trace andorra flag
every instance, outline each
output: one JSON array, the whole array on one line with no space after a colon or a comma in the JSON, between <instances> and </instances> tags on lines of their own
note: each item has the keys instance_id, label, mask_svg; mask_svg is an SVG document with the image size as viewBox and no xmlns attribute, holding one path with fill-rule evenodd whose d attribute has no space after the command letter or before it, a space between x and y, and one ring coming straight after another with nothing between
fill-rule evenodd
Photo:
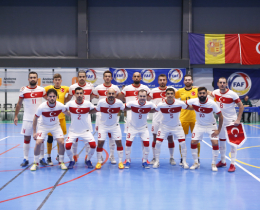
<instances>
[{"instance_id":1,"label":"andorra flag","mask_svg":"<svg viewBox=\"0 0 260 210\"><path fill-rule=\"evenodd\" d=\"M236 63L240 63L239 35L237 34L199 34L189 33L189 48L190 64L215 64Z\"/></svg>"}]
</instances>

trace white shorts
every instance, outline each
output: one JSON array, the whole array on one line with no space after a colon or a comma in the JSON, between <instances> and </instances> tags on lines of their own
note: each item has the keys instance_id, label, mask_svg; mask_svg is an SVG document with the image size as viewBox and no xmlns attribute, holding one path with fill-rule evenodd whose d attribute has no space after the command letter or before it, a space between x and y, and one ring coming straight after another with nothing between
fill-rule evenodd
<instances>
[{"instance_id":1,"label":"white shorts","mask_svg":"<svg viewBox=\"0 0 260 210\"><path fill-rule=\"evenodd\" d=\"M226 135L225 130L226 126L230 125L234 123L234 121L229 121L227 122L223 122L223 123L219 136L220 139L226 139L227 138Z\"/></svg>"},{"instance_id":2,"label":"white shorts","mask_svg":"<svg viewBox=\"0 0 260 210\"><path fill-rule=\"evenodd\" d=\"M67 136L66 143L75 143L77 138L79 138L84 139L82 140L86 143L91 142L95 142L95 140L91 132L92 131L86 131L83 133L76 133L69 131L68 138Z\"/></svg>"},{"instance_id":3,"label":"white shorts","mask_svg":"<svg viewBox=\"0 0 260 210\"><path fill-rule=\"evenodd\" d=\"M63 132L60 126L60 124L58 124L52 127L49 127L41 125L38 126L37 133L37 139L45 139L45 138L49 132L50 133L51 133L53 137L53 139L62 138L64 138Z\"/></svg>"},{"instance_id":4,"label":"white shorts","mask_svg":"<svg viewBox=\"0 0 260 210\"><path fill-rule=\"evenodd\" d=\"M158 131L157 134L156 138L165 139L169 136L173 136L173 139L176 140L185 139L185 134L184 132L181 124L178 124L180 125L174 127L170 127L162 125L160 126Z\"/></svg>"},{"instance_id":5,"label":"white shorts","mask_svg":"<svg viewBox=\"0 0 260 210\"><path fill-rule=\"evenodd\" d=\"M88 118L88 123L90 128L90 132L93 132L93 129L91 119L91 115L89 113Z\"/></svg>"},{"instance_id":6,"label":"white shorts","mask_svg":"<svg viewBox=\"0 0 260 210\"><path fill-rule=\"evenodd\" d=\"M161 124L161 122L159 121L154 121L153 119L152 124L151 132L154 134L158 134L157 133Z\"/></svg>"},{"instance_id":7,"label":"white shorts","mask_svg":"<svg viewBox=\"0 0 260 210\"><path fill-rule=\"evenodd\" d=\"M208 126L204 126L197 124L195 124L195 126L193 130L192 136L192 140L200 140L200 142L203 138L203 134L206 133L208 134L211 140L218 140L219 138L218 136L214 138L211 137L211 134L214 133L214 130L218 130L217 126L218 125L214 124Z\"/></svg>"},{"instance_id":8,"label":"white shorts","mask_svg":"<svg viewBox=\"0 0 260 210\"><path fill-rule=\"evenodd\" d=\"M101 121L101 114L102 113L98 112L97 111L96 116L95 131L98 131L99 129L99 128ZM121 117L117 116L117 122L119 125L119 118Z\"/></svg>"},{"instance_id":9,"label":"white shorts","mask_svg":"<svg viewBox=\"0 0 260 210\"><path fill-rule=\"evenodd\" d=\"M108 135L109 132L111 135L111 139L114 140L122 140L122 136L120 126L118 122L116 125L112 126L99 125L98 132L98 140L106 140L106 138Z\"/></svg>"},{"instance_id":10,"label":"white shorts","mask_svg":"<svg viewBox=\"0 0 260 210\"><path fill-rule=\"evenodd\" d=\"M33 135L33 121L23 121L21 132L21 134L25 136L29 136Z\"/></svg>"},{"instance_id":11,"label":"white shorts","mask_svg":"<svg viewBox=\"0 0 260 210\"><path fill-rule=\"evenodd\" d=\"M144 127L140 129L135 129L135 128L131 126L129 127L128 128L128 132L126 138L127 141L133 141L136 136L139 135L142 141L149 141L149 131L146 125L145 127Z\"/></svg>"}]
</instances>

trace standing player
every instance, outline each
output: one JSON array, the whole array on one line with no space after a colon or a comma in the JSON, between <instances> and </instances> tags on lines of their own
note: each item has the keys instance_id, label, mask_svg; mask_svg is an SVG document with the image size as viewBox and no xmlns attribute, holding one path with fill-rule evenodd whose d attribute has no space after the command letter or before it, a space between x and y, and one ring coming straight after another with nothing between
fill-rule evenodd
<instances>
[{"instance_id":1,"label":"standing player","mask_svg":"<svg viewBox=\"0 0 260 210\"><path fill-rule=\"evenodd\" d=\"M78 73L78 83L76 83L70 86L69 91L69 95L67 100L66 101L66 102L71 100L71 99L74 95L74 100L76 100L75 94L75 90L77 87L81 87L84 91L84 100L86 101L90 101L92 98L93 84L91 83L86 83L86 72L83 70L79 70ZM78 158L77 153L78 143L78 139L76 139L76 141L73 145L72 147L73 157L75 161L76 163ZM86 162L87 158L90 148L90 145L87 143L85 147L86 153L85 160ZM89 126L91 133L93 130L91 120L91 116L89 115L88 114L88 120Z\"/></svg>"},{"instance_id":2,"label":"standing player","mask_svg":"<svg viewBox=\"0 0 260 210\"><path fill-rule=\"evenodd\" d=\"M110 88L114 89L115 93L115 98L120 92L120 88L119 90L118 86L112 84L111 82L113 78L112 75L112 73L108 70L109 71L105 71L103 74L104 83L97 86L93 91L93 95L100 100L107 98L107 92ZM109 159L112 164L116 164L116 161L114 156L115 144L115 140L112 139L110 133L108 133L109 138L109 142L110 154ZM96 131L98 131L100 123L102 113L98 112L96 115L96 123L95 127Z\"/></svg>"},{"instance_id":3,"label":"standing player","mask_svg":"<svg viewBox=\"0 0 260 210\"><path fill-rule=\"evenodd\" d=\"M219 152L218 140L218 136L221 130L223 122L223 116L217 104L212 100L207 98L207 89L204 87L198 87L198 98L194 99L191 99L186 102L188 105L192 106L195 111L196 115L196 123L192 135L191 146L191 150L194 161L194 164L189 168L193 170L199 168L198 157L197 145L199 141L202 141L204 132L205 133L209 134L212 144L212 149L213 147L212 154L213 157L212 162L212 171L218 171L216 164ZM214 117L213 112L217 114L219 118L219 126L217 129L216 120Z\"/></svg>"},{"instance_id":4,"label":"standing player","mask_svg":"<svg viewBox=\"0 0 260 210\"><path fill-rule=\"evenodd\" d=\"M217 165L217 167L226 167L226 162L225 158L226 152L226 137L225 130L226 126L233 124L236 126L239 125L244 108L242 103L237 94L233 91L228 89L227 86L227 82L226 78L222 77L218 80L217 86L218 84L219 89L214 90L211 94L215 99L216 97L216 102L220 108L223 114L224 119L223 126L223 127L219 135L220 141L220 148L221 160ZM237 149L236 147L231 145L231 163L228 172L234 172L235 170L235 162L237 154ZM235 103L239 107L239 111L238 116L237 116L235 108Z\"/></svg>"},{"instance_id":5,"label":"standing player","mask_svg":"<svg viewBox=\"0 0 260 210\"><path fill-rule=\"evenodd\" d=\"M159 86L160 87L152 89L149 96L151 97L152 101L155 105L157 105L162 102L165 102L166 93L167 85L166 87L167 81L167 76L164 74L160 74L158 78L158 82ZM152 127L151 132L152 130L153 136L152 150L153 152L153 158L150 164L154 164L155 162L155 151L156 139L156 135L158 131L160 125L162 121L163 116L161 112L155 112L153 116ZM168 146L170 154L170 164L172 165L176 165L176 163L173 157L174 151L174 142L171 134L167 137L168 141ZM175 93L177 90L174 88L173 88Z\"/></svg>"},{"instance_id":6,"label":"standing player","mask_svg":"<svg viewBox=\"0 0 260 210\"><path fill-rule=\"evenodd\" d=\"M197 93L198 93L197 88L193 87L193 79L191 75L185 75L184 78L184 83L185 87L180 89L176 92L175 97L177 99L181 99L184 103L185 101L191 99L196 98L198 97ZM186 109L188 110L182 110L180 115L180 119L185 135L188 135L189 131L189 127L192 133L193 131L196 120L196 115L194 111L195 110L190 110ZM200 155L200 142L198 142L198 158ZM180 164L181 166L182 164L182 159L181 157ZM200 160L198 159L199 162L197 163L200 163ZM180 149L181 152L181 146L179 149Z\"/></svg>"},{"instance_id":7,"label":"standing player","mask_svg":"<svg viewBox=\"0 0 260 210\"><path fill-rule=\"evenodd\" d=\"M189 107L185 103L179 100L174 100L175 92L176 91L172 88L167 88L166 91L166 101L164 102L160 102L157 106L155 110L159 112L160 112L163 117L160 123L156 138L156 143L155 154L156 160L154 164L153 163L153 168L158 168L160 164L159 163L159 158L161 147L161 145L164 139L170 136L173 137L174 135L174 139L178 139L179 142L181 147L181 152L183 161L183 165L184 169L188 169L189 167L187 163L186 162L187 150L185 140L185 135L179 119L179 116L182 109L186 109ZM169 144L173 144L173 138L169 139L168 138Z\"/></svg>"},{"instance_id":8,"label":"standing player","mask_svg":"<svg viewBox=\"0 0 260 210\"><path fill-rule=\"evenodd\" d=\"M126 157L126 161L125 168L129 168L130 166L130 162L131 146L135 136L139 135L141 139L143 148L143 153L142 166L145 168L150 168L147 162L148 157L149 153L149 131L147 125L147 116L150 111L154 112L154 110L156 106L151 102L147 101L147 94L146 90L142 89L138 91L138 96L137 94L138 100L136 101L131 101L127 103L126 104L126 108L128 108L131 112L131 121L129 121L129 126L127 130L128 131L126 139L126 147L125 151Z\"/></svg>"},{"instance_id":9,"label":"standing player","mask_svg":"<svg viewBox=\"0 0 260 210\"><path fill-rule=\"evenodd\" d=\"M17 104L16 107L14 120L14 124L17 125L18 121L18 114L22 105L23 101L24 103L24 109L23 122L21 132L24 136L24 146L23 144L24 159L21 165L22 166L26 166L30 163L29 162L28 158L30 145L31 135L33 135L33 119L37 109L40 105L42 102L42 97L46 95L44 88L37 86L38 74L35 72L30 72L28 76L29 85L20 89L19 99ZM44 144L42 144L41 147L41 154L44 155ZM45 160L41 160L43 161L45 164Z\"/></svg>"},{"instance_id":10,"label":"standing player","mask_svg":"<svg viewBox=\"0 0 260 210\"><path fill-rule=\"evenodd\" d=\"M71 101L66 104L65 106L68 112L69 111L70 111L71 119L71 125L69 129L69 133L66 142L66 152L70 160L69 164L68 169L72 169L75 163L75 161L73 158L73 153L71 152L71 148L73 144L75 144L77 138L82 138L85 142L85 144L89 144L91 149L90 150L87 157L86 161L85 161L88 167L89 168L93 168L93 166L91 162L91 158L93 155L95 151L96 145L95 140L90 130L90 126L91 126L88 121L88 117L90 110L91 110L95 109L92 103L83 99L84 97L84 91L81 87L77 87L75 90L75 94L76 100Z\"/></svg>"},{"instance_id":11,"label":"standing player","mask_svg":"<svg viewBox=\"0 0 260 210\"><path fill-rule=\"evenodd\" d=\"M58 101L63 104L64 104L67 99L66 97L65 99L66 94L69 93L69 87L65 86L61 86L62 81L62 77L59 73L55 74L54 73L53 80L54 85L50 85L44 88L46 92L50 89L55 89L57 92L57 101ZM51 153L52 149L53 137L50 132L49 134L48 132L47 147L47 156L48 154L47 161L48 165L53 165L53 163L51 159ZM66 127L66 121L64 113L60 113L58 117L59 119L60 125L64 135L66 135L67 132ZM59 152L59 145L57 142L57 146ZM57 161L59 161L59 157L57 154Z\"/></svg>"},{"instance_id":12,"label":"standing player","mask_svg":"<svg viewBox=\"0 0 260 210\"><path fill-rule=\"evenodd\" d=\"M97 156L98 162L96 166L96 170L101 168L102 160L102 156L103 146L108 133L110 133L111 137L110 136L111 140L115 141L117 145L117 149L119 160L118 168L120 169L124 169L124 166L122 162L123 156L123 150L122 141L121 143L122 136L120 126L118 122L118 118L117 116L120 111L125 109L124 105L120 100L116 99L115 100L116 94L116 93L114 89L113 88L109 88L106 92L107 97L104 99L99 100L98 105L97 103L96 111L100 112L101 113L100 120L98 126L98 139Z\"/></svg>"},{"instance_id":13,"label":"standing player","mask_svg":"<svg viewBox=\"0 0 260 210\"><path fill-rule=\"evenodd\" d=\"M59 124L59 122L58 115L62 112L66 112L66 109L64 105L56 100L57 96L57 91L54 89L49 89L47 93L47 102L42 103L38 108L34 117L33 124L33 137L36 141L36 143L34 151L34 163L31 168L31 171L35 171L38 167L40 150L41 145L43 142L47 134L50 132L54 138L58 141L59 145L59 163L62 169L66 170L67 168L65 164L64 163L64 151L65 153L64 145L64 141L63 132ZM37 123L38 119L41 115L42 117L39 121L37 132L36 131Z\"/></svg>"}]
</instances>

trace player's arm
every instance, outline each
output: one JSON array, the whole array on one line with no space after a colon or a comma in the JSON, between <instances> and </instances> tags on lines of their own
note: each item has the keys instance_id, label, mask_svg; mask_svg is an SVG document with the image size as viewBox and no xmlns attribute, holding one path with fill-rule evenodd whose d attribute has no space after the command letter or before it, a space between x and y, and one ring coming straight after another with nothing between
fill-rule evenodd
<instances>
[{"instance_id":1,"label":"player's arm","mask_svg":"<svg viewBox=\"0 0 260 210\"><path fill-rule=\"evenodd\" d=\"M194 110L194 108L190 105L185 109L188 110Z\"/></svg>"},{"instance_id":2,"label":"player's arm","mask_svg":"<svg viewBox=\"0 0 260 210\"><path fill-rule=\"evenodd\" d=\"M153 113L158 112L154 109L156 108L152 109L151 109L150 113Z\"/></svg>"},{"instance_id":3,"label":"player's arm","mask_svg":"<svg viewBox=\"0 0 260 210\"><path fill-rule=\"evenodd\" d=\"M216 114L218 115L219 119L219 123L218 130L215 130L214 133L213 132L211 136L213 137L217 137L219 134L222 128L223 122L223 116L221 112L217 113Z\"/></svg>"},{"instance_id":4,"label":"player's arm","mask_svg":"<svg viewBox=\"0 0 260 210\"><path fill-rule=\"evenodd\" d=\"M241 101L237 103L237 104L239 108L239 110L237 118L235 122L234 123L235 126L238 126L240 123L241 119L244 109L244 107Z\"/></svg>"},{"instance_id":5,"label":"player's arm","mask_svg":"<svg viewBox=\"0 0 260 210\"><path fill-rule=\"evenodd\" d=\"M67 111L63 112L65 115L70 117L71 116L70 111L66 110Z\"/></svg>"},{"instance_id":6,"label":"player's arm","mask_svg":"<svg viewBox=\"0 0 260 210\"><path fill-rule=\"evenodd\" d=\"M70 101L73 96L73 95L68 94L64 101L64 105L65 104Z\"/></svg>"},{"instance_id":7,"label":"player's arm","mask_svg":"<svg viewBox=\"0 0 260 210\"><path fill-rule=\"evenodd\" d=\"M121 91L117 96L117 98L124 102L125 101L125 97L123 93Z\"/></svg>"},{"instance_id":8,"label":"player's arm","mask_svg":"<svg viewBox=\"0 0 260 210\"><path fill-rule=\"evenodd\" d=\"M93 109L88 112L91 114L93 114L99 111L96 110L96 108Z\"/></svg>"},{"instance_id":9,"label":"player's arm","mask_svg":"<svg viewBox=\"0 0 260 210\"><path fill-rule=\"evenodd\" d=\"M18 103L17 103L16 107L14 120L14 124L17 125L18 121L18 114L22 105L23 101L23 98L19 97Z\"/></svg>"},{"instance_id":10,"label":"player's arm","mask_svg":"<svg viewBox=\"0 0 260 210\"><path fill-rule=\"evenodd\" d=\"M36 129L37 127L37 121L39 117L35 115L33 121L33 137L36 141L37 137Z\"/></svg>"}]
</instances>

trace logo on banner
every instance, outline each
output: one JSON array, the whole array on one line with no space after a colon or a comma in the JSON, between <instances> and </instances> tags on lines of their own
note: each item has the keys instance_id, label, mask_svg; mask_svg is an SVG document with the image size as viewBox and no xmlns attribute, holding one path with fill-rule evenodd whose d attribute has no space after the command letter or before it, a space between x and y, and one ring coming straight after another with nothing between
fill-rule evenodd
<instances>
[{"instance_id":1,"label":"logo on banner","mask_svg":"<svg viewBox=\"0 0 260 210\"><path fill-rule=\"evenodd\" d=\"M208 48L207 53L216 57L218 54L222 54L222 50L223 44L221 44L221 40L213 39L211 40L209 40L207 46Z\"/></svg>"},{"instance_id":2,"label":"logo on banner","mask_svg":"<svg viewBox=\"0 0 260 210\"><path fill-rule=\"evenodd\" d=\"M259 55L260 53L259 47L260 45L260 41L256 46L256 50Z\"/></svg>"},{"instance_id":3,"label":"logo on banner","mask_svg":"<svg viewBox=\"0 0 260 210\"><path fill-rule=\"evenodd\" d=\"M173 83L179 83L183 78L183 74L181 70L179 69L173 69L168 72L168 77L169 81L171 81Z\"/></svg>"},{"instance_id":4,"label":"logo on banner","mask_svg":"<svg viewBox=\"0 0 260 210\"><path fill-rule=\"evenodd\" d=\"M126 70L124 69L116 69L113 73L113 77L116 82L121 83L125 82L127 80L128 76L128 74Z\"/></svg>"},{"instance_id":5,"label":"logo on banner","mask_svg":"<svg viewBox=\"0 0 260 210\"><path fill-rule=\"evenodd\" d=\"M247 94L250 90L252 86L252 83L250 77L246 74L242 72L238 72L231 74L228 79L228 85L229 89L233 90L235 92L240 96L243 96Z\"/></svg>"},{"instance_id":6,"label":"logo on banner","mask_svg":"<svg viewBox=\"0 0 260 210\"><path fill-rule=\"evenodd\" d=\"M97 75L96 71L92 69L88 69L87 71L86 69L86 82L95 83L97 79L97 78L96 74Z\"/></svg>"},{"instance_id":7,"label":"logo on banner","mask_svg":"<svg viewBox=\"0 0 260 210\"><path fill-rule=\"evenodd\" d=\"M143 82L148 83L150 83L154 81L156 76L154 70L150 69L144 69L146 70L142 70L141 73Z\"/></svg>"}]
</instances>

